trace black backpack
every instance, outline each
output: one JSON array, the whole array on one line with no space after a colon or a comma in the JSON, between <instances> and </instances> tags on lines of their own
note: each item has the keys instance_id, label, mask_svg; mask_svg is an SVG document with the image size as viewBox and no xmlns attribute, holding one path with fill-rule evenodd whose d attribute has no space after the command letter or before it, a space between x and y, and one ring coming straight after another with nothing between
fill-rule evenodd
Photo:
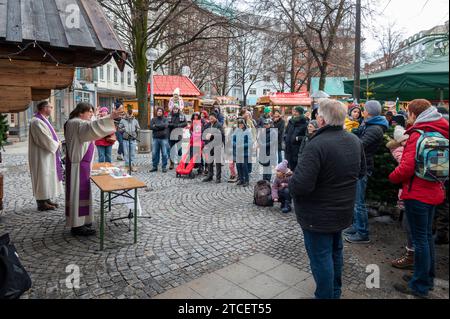
<instances>
[{"instance_id":1,"label":"black backpack","mask_svg":"<svg viewBox=\"0 0 450 319\"><path fill-rule=\"evenodd\" d=\"M254 188L254 204L258 206L268 207L269 206L273 206L273 200L271 194L271 185L269 181L265 180L261 180L259 181L258 181Z\"/></svg>"},{"instance_id":2,"label":"black backpack","mask_svg":"<svg viewBox=\"0 0 450 319\"><path fill-rule=\"evenodd\" d=\"M32 283L29 275L20 262L14 245L10 243L9 233L8 233L0 237L0 299L17 299L26 291L31 288Z\"/></svg>"}]
</instances>

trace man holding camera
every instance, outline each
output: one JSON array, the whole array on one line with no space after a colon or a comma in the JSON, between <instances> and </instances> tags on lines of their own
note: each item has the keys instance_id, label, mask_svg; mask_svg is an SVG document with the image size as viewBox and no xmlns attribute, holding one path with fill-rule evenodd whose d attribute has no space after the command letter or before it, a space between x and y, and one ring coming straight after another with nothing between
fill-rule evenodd
<instances>
[{"instance_id":1,"label":"man holding camera","mask_svg":"<svg viewBox=\"0 0 450 319\"><path fill-rule=\"evenodd\" d=\"M135 163L136 145L137 135L140 129L139 123L133 115L133 110L130 106L127 111L127 115L123 118L121 120L119 124L119 130L123 135L123 148L125 159L125 164L127 168L131 167L131 171L136 172L137 170Z\"/></svg>"}]
</instances>

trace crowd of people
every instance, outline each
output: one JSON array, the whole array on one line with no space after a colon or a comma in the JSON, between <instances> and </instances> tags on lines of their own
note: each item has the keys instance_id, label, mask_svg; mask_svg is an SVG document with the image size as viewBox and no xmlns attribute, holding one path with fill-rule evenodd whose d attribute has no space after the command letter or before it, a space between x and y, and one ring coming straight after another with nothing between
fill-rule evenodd
<instances>
[{"instance_id":1,"label":"crowd of people","mask_svg":"<svg viewBox=\"0 0 450 319\"><path fill-rule=\"evenodd\" d=\"M168 115L163 108L158 108L149 125L153 133L151 173L160 170L165 174L185 159L195 158L195 169L204 182L222 183L223 165L229 169L229 182L241 187L250 186L250 175L254 170L259 179L269 182L271 186L270 196L274 203L280 203L281 213L288 213L294 210L303 232L304 242L316 284L315 297L320 298L340 298L342 286L343 240L355 245L370 243L369 221L366 200L367 185L376 169L374 157L378 150L385 142L385 134L390 127L395 126L394 134L386 146L398 163L397 168L386 178L400 187L398 205L406 211L403 223L408 239L405 255L391 262L394 267L414 270L413 276L403 276L404 282L393 285L398 291L420 297L427 297L435 282L433 225L436 214L441 220L437 243L448 243L448 137L448 112L444 109L438 109L423 99L410 101L407 111L383 115L382 105L376 100L367 101L363 106L357 105L346 106L337 100L323 99L313 116L302 107L295 107L290 118L286 120L280 111L267 107L256 121L248 108L242 108L238 118L231 126L218 107L209 113L205 111L193 114L189 119L183 112L183 104L178 92L174 92ZM89 177L96 143L99 162L112 162L112 145L117 141L119 145L117 160L125 159L125 164L135 172L135 151L140 128L131 108L125 116L121 105L108 114L107 108L100 108L98 115L90 104L80 103L71 114L64 128L67 150L65 171L67 224L75 235L89 236L95 234L92 224L92 206ZM57 204L51 201L62 192L62 175L59 151L61 144L48 119L52 106L47 102L41 102L30 126L30 166L34 192L39 210L55 209ZM259 162L263 173L255 170L254 162Z\"/></svg>"}]
</instances>

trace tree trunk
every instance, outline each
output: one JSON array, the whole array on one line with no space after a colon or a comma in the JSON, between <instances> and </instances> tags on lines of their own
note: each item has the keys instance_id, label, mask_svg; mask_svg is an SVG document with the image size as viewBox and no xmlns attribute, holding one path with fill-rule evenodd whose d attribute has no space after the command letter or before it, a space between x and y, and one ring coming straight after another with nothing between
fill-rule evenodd
<instances>
[{"instance_id":1,"label":"tree trunk","mask_svg":"<svg viewBox=\"0 0 450 319\"><path fill-rule=\"evenodd\" d=\"M295 38L293 30L295 29L292 29L291 42L291 65L290 76L290 80L291 86L290 84L291 89L291 93L293 93L297 91L296 88L296 72L295 65L296 47Z\"/></svg>"},{"instance_id":2,"label":"tree trunk","mask_svg":"<svg viewBox=\"0 0 450 319\"><path fill-rule=\"evenodd\" d=\"M325 87L326 80L327 74L327 62L324 61L321 67L319 67L320 72L319 89L323 91Z\"/></svg>"},{"instance_id":3,"label":"tree trunk","mask_svg":"<svg viewBox=\"0 0 450 319\"><path fill-rule=\"evenodd\" d=\"M133 13L134 21L133 36L134 40L135 54L136 90L136 94L138 101L138 110L139 114L138 119L141 128L148 128L148 100L147 85L148 81L147 60L146 54L147 48L147 43L146 38L148 23L148 6L145 0L135 0L134 15Z\"/></svg>"}]
</instances>

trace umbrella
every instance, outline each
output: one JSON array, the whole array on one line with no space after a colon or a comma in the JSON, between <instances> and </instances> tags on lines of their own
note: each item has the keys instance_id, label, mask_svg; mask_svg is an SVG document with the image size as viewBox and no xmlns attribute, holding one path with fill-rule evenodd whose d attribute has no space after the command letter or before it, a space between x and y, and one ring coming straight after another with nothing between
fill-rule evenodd
<instances>
[{"instance_id":1,"label":"umbrella","mask_svg":"<svg viewBox=\"0 0 450 319\"><path fill-rule=\"evenodd\" d=\"M331 96L325 92L321 90L319 90L315 92L309 97L314 98L318 98L316 99L323 98L328 98Z\"/></svg>"}]
</instances>

